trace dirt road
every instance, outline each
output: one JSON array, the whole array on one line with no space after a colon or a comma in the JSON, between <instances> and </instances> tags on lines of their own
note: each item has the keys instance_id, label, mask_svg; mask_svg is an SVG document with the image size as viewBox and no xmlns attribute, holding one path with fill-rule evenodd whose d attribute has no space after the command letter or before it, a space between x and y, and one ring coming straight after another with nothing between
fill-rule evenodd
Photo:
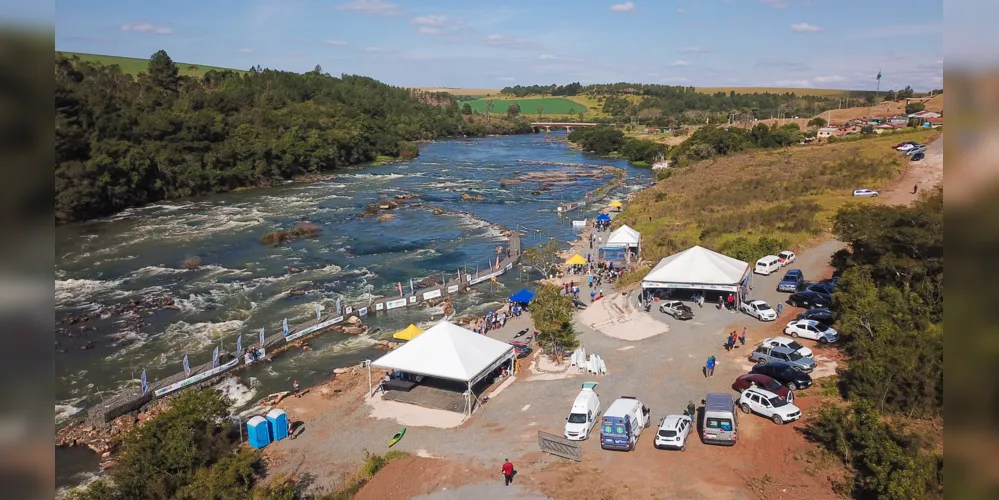
<instances>
[{"instance_id":1,"label":"dirt road","mask_svg":"<svg viewBox=\"0 0 999 500\"><path fill-rule=\"evenodd\" d=\"M906 169L899 181L889 189L884 191L878 198L881 203L894 205L903 204L909 204L918 199L920 194L930 191L938 185L942 185L944 164L943 151L943 133L927 146L924 159L918 162L909 161L909 157L903 157L903 161L907 162ZM913 186L918 186L918 190L913 193Z\"/></svg>"}]
</instances>

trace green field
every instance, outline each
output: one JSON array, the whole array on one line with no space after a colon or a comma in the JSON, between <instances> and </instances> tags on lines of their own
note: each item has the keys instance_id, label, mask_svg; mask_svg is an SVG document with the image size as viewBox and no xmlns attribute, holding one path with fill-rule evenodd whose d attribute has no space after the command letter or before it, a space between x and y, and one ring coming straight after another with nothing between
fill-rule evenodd
<instances>
[{"instance_id":1,"label":"green field","mask_svg":"<svg viewBox=\"0 0 999 500\"><path fill-rule=\"evenodd\" d=\"M68 57L76 56L85 61L99 63L107 66L114 65L118 65L121 69L123 73L134 75L147 70L148 63L148 59L89 54L69 52L57 52ZM244 70L239 70L188 63L175 62L181 75L196 77L200 77L210 70L222 71L226 70L244 72Z\"/></svg>"},{"instance_id":2,"label":"green field","mask_svg":"<svg viewBox=\"0 0 999 500\"><path fill-rule=\"evenodd\" d=\"M521 110L521 114L538 115L538 106L544 106L543 114L548 115L573 114L580 112L588 112L586 106L568 99L552 97L550 98L532 98L503 100L499 99L479 99L472 101L468 101L474 111L485 113L488 100L492 100L494 107L491 113L505 113L508 107L511 103L516 102L520 105Z\"/></svg>"}]
</instances>

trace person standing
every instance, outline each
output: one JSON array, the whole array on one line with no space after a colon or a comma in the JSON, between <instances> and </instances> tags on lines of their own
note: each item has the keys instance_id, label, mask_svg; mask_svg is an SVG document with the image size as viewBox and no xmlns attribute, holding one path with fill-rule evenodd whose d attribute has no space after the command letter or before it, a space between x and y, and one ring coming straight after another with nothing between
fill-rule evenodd
<instances>
[{"instance_id":1,"label":"person standing","mask_svg":"<svg viewBox=\"0 0 999 500\"><path fill-rule=\"evenodd\" d=\"M740 345L744 346L746 341L746 338L747 330L745 326L744 328L740 337L739 336Z\"/></svg>"},{"instance_id":2,"label":"person standing","mask_svg":"<svg viewBox=\"0 0 999 500\"><path fill-rule=\"evenodd\" d=\"M780 318L782 312L783 306L782 308L782 303L778 303L777 309L776 310L778 319L779 318Z\"/></svg>"},{"instance_id":3,"label":"person standing","mask_svg":"<svg viewBox=\"0 0 999 500\"><path fill-rule=\"evenodd\" d=\"M918 184L914 185L914 186L912 194L917 194L918 188Z\"/></svg>"},{"instance_id":4,"label":"person standing","mask_svg":"<svg viewBox=\"0 0 999 500\"><path fill-rule=\"evenodd\" d=\"M299 390L300 388L298 380L294 380L293 383L293 393L295 397L299 397Z\"/></svg>"},{"instance_id":5,"label":"person standing","mask_svg":"<svg viewBox=\"0 0 999 500\"><path fill-rule=\"evenodd\" d=\"M687 414L690 416L691 420L693 420L696 413L696 408L691 399L688 403L686 410Z\"/></svg>"},{"instance_id":6,"label":"person standing","mask_svg":"<svg viewBox=\"0 0 999 500\"><path fill-rule=\"evenodd\" d=\"M509 486L513 481L514 469L513 464L508 460L510 459L505 459L501 469L505 479L505 486Z\"/></svg>"},{"instance_id":7,"label":"person standing","mask_svg":"<svg viewBox=\"0 0 999 500\"><path fill-rule=\"evenodd\" d=\"M706 372L708 377L709 377L713 376L713 372L715 367L715 359L713 356L709 356L706 363Z\"/></svg>"}]
</instances>

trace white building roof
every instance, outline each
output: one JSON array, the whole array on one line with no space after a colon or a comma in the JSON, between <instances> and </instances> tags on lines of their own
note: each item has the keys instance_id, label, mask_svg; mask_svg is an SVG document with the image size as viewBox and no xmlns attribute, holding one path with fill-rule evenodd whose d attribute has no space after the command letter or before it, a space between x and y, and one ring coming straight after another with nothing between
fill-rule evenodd
<instances>
[{"instance_id":1,"label":"white building roof","mask_svg":"<svg viewBox=\"0 0 999 500\"><path fill-rule=\"evenodd\" d=\"M721 285L732 285L740 283L749 269L749 264L739 260L699 246L695 246L681 252L662 259L648 274L642 281L664 283L683 283Z\"/></svg>"},{"instance_id":2,"label":"white building roof","mask_svg":"<svg viewBox=\"0 0 999 500\"><path fill-rule=\"evenodd\" d=\"M480 379L484 373L499 365L502 361L512 356L513 346L504 342L480 335L451 323L442 321L412 340L372 362L373 367L392 369L408 373L451 380L474 383Z\"/></svg>"},{"instance_id":3,"label":"white building roof","mask_svg":"<svg viewBox=\"0 0 999 500\"><path fill-rule=\"evenodd\" d=\"M606 246L611 247L635 247L639 246L641 238L640 233L626 225L624 225L611 233L607 238Z\"/></svg>"}]
</instances>

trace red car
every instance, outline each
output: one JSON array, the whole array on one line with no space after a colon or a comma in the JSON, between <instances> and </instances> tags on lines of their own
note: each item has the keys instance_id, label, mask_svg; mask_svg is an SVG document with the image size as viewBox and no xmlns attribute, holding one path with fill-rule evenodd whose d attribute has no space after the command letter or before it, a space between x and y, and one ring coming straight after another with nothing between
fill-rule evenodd
<instances>
[{"instance_id":1,"label":"red car","mask_svg":"<svg viewBox=\"0 0 999 500\"><path fill-rule=\"evenodd\" d=\"M748 374L738 377L732 385L733 389L740 393L754 385L758 387L774 393L789 403L793 403L794 397L793 391L771 377L759 374Z\"/></svg>"}]
</instances>

